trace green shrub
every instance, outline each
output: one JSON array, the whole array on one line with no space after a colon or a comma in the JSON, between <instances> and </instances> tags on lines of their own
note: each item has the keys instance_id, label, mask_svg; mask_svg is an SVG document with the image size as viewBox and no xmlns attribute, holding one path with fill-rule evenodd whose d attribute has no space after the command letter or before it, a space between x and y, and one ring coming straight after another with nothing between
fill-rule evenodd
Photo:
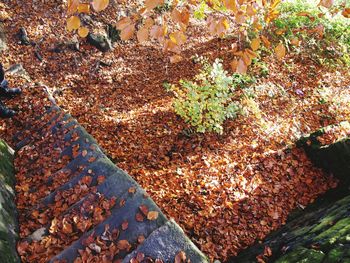
<instances>
[{"instance_id":1,"label":"green shrub","mask_svg":"<svg viewBox=\"0 0 350 263\"><path fill-rule=\"evenodd\" d=\"M223 133L223 123L226 119L236 117L239 110L239 104L233 100L234 90L235 89L234 82L235 78L229 75L223 68L221 61L217 59L212 65L205 61L202 64L202 68L199 74L195 76L194 80L180 80L178 85L166 85L168 90L172 91L176 96L176 98L173 105L176 113L184 119L184 120L195 128L197 132L201 132L212 131L221 134Z\"/></svg>"},{"instance_id":2,"label":"green shrub","mask_svg":"<svg viewBox=\"0 0 350 263\"><path fill-rule=\"evenodd\" d=\"M319 16L321 13L319 8L317 5L319 1L287 0L280 5L281 16L274 21L274 27L284 32L280 37L286 39L290 39L296 36L303 41L302 48L297 48L299 53L302 51L309 54L311 59L322 64L326 64L330 65L334 63L342 62L349 67L350 63L350 58L349 54L350 50L350 20L339 14L334 16L327 14ZM308 32L311 30L321 25L324 29L324 34L321 38L314 34ZM310 17L300 15L300 13L305 13L306 11ZM335 5L343 2L341 1L335 1Z\"/></svg>"}]
</instances>

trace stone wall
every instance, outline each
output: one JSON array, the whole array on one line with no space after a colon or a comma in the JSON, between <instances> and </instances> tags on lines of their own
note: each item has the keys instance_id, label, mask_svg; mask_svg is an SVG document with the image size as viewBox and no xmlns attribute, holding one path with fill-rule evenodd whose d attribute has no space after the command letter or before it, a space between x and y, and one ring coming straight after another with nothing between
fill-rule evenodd
<instances>
[{"instance_id":1,"label":"stone wall","mask_svg":"<svg viewBox=\"0 0 350 263\"><path fill-rule=\"evenodd\" d=\"M16 207L14 201L15 195L14 190L15 178L13 164L13 151L9 148L7 144L0 140L0 262L9 263L15 262L19 262L19 258L16 251L16 241L18 237L18 227L17 220Z\"/></svg>"},{"instance_id":2,"label":"stone wall","mask_svg":"<svg viewBox=\"0 0 350 263\"><path fill-rule=\"evenodd\" d=\"M337 125L329 126L321 129L299 140L297 145L304 148L310 159L318 166L339 179L339 186L335 189L330 191L323 196L304 210L296 210L290 217L286 225L277 231L269 235L265 240L244 251L229 262L257 262L258 258L262 262L276 262L281 263L304 262L322 262L326 263L337 262L350 262L350 149L350 126L348 122L344 122ZM334 133L347 134L347 136L341 136L332 133L334 129ZM327 143L327 141L332 141L332 143Z\"/></svg>"}]
</instances>

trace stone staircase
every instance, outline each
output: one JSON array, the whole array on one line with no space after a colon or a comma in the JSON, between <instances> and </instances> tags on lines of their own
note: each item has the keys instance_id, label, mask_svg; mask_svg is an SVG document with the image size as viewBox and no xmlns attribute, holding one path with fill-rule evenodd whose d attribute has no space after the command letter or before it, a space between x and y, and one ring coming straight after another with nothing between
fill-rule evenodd
<instances>
[{"instance_id":1,"label":"stone staircase","mask_svg":"<svg viewBox=\"0 0 350 263\"><path fill-rule=\"evenodd\" d=\"M55 105L51 105L39 114L28 120L23 129L15 134L14 141L16 156L15 163L17 168L16 177L17 206L20 225L20 240L18 244L18 251L23 262L195 262L208 262L207 258L186 236L180 227L172 220L168 220L149 196L130 176L112 163L91 135L71 116Z\"/></svg>"}]
</instances>

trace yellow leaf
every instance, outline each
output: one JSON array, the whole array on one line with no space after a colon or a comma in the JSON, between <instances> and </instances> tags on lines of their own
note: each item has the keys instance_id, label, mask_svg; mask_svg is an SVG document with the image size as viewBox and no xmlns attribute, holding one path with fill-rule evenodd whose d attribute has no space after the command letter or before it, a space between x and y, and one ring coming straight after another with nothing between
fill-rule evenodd
<instances>
[{"instance_id":1,"label":"yellow leaf","mask_svg":"<svg viewBox=\"0 0 350 263\"><path fill-rule=\"evenodd\" d=\"M273 0L270 7L271 9L275 9L281 2L281 0Z\"/></svg>"},{"instance_id":2,"label":"yellow leaf","mask_svg":"<svg viewBox=\"0 0 350 263\"><path fill-rule=\"evenodd\" d=\"M145 0L144 6L145 4L146 9L151 10L158 6L158 5L162 5L164 2L164 0Z\"/></svg>"},{"instance_id":3,"label":"yellow leaf","mask_svg":"<svg viewBox=\"0 0 350 263\"><path fill-rule=\"evenodd\" d=\"M79 4L79 0L68 0L68 7L67 11L68 15L70 15L76 12L78 8Z\"/></svg>"},{"instance_id":4,"label":"yellow leaf","mask_svg":"<svg viewBox=\"0 0 350 263\"><path fill-rule=\"evenodd\" d=\"M251 47L253 51L255 51L259 49L261 43L260 38L256 38L252 40L251 43Z\"/></svg>"},{"instance_id":5,"label":"yellow leaf","mask_svg":"<svg viewBox=\"0 0 350 263\"><path fill-rule=\"evenodd\" d=\"M93 0L92 2L92 6L96 12L98 12L102 11L107 8L107 7L109 4L109 0Z\"/></svg>"},{"instance_id":6,"label":"yellow leaf","mask_svg":"<svg viewBox=\"0 0 350 263\"><path fill-rule=\"evenodd\" d=\"M137 38L139 43L141 43L147 41L148 41L149 37L149 29L145 27L143 27L139 29L137 33Z\"/></svg>"},{"instance_id":7,"label":"yellow leaf","mask_svg":"<svg viewBox=\"0 0 350 263\"><path fill-rule=\"evenodd\" d=\"M180 45L184 44L186 42L187 38L185 34L181 31L177 31L172 33L169 35L170 40L174 42L175 44Z\"/></svg>"},{"instance_id":8,"label":"yellow leaf","mask_svg":"<svg viewBox=\"0 0 350 263\"><path fill-rule=\"evenodd\" d=\"M86 27L80 27L78 30L78 34L79 36L84 38L88 35L89 31L90 30Z\"/></svg>"},{"instance_id":9,"label":"yellow leaf","mask_svg":"<svg viewBox=\"0 0 350 263\"><path fill-rule=\"evenodd\" d=\"M71 16L71 17L67 19L67 30L70 32L79 28L81 24L79 17L75 16Z\"/></svg>"},{"instance_id":10,"label":"yellow leaf","mask_svg":"<svg viewBox=\"0 0 350 263\"><path fill-rule=\"evenodd\" d=\"M78 7L78 12L81 13L86 13L86 14L90 13L90 4L86 3L80 3Z\"/></svg>"},{"instance_id":11,"label":"yellow leaf","mask_svg":"<svg viewBox=\"0 0 350 263\"><path fill-rule=\"evenodd\" d=\"M157 211L149 211L147 215L147 219L152 221L157 219L159 214Z\"/></svg>"},{"instance_id":12,"label":"yellow leaf","mask_svg":"<svg viewBox=\"0 0 350 263\"><path fill-rule=\"evenodd\" d=\"M224 18L222 18L221 22L224 27L226 30L229 29L230 26L229 23L228 19Z\"/></svg>"},{"instance_id":13,"label":"yellow leaf","mask_svg":"<svg viewBox=\"0 0 350 263\"><path fill-rule=\"evenodd\" d=\"M163 50L164 52L169 51L176 53L180 54L181 50L180 46L176 44L172 41L168 39L164 41Z\"/></svg>"},{"instance_id":14,"label":"yellow leaf","mask_svg":"<svg viewBox=\"0 0 350 263\"><path fill-rule=\"evenodd\" d=\"M126 27L121 30L120 35L121 40L128 40L132 38L134 34L135 30L135 24L128 24Z\"/></svg>"},{"instance_id":15,"label":"yellow leaf","mask_svg":"<svg viewBox=\"0 0 350 263\"><path fill-rule=\"evenodd\" d=\"M275 51L276 55L279 60L283 58L284 56L285 58L286 53L286 49L284 45L281 42L277 47L276 45Z\"/></svg>"}]
</instances>

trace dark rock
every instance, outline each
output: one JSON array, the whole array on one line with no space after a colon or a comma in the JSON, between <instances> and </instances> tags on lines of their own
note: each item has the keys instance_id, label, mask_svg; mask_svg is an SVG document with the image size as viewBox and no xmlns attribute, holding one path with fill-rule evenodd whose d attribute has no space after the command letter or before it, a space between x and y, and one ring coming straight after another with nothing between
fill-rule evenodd
<instances>
[{"instance_id":1,"label":"dark rock","mask_svg":"<svg viewBox=\"0 0 350 263\"><path fill-rule=\"evenodd\" d=\"M120 41L121 40L120 35L120 30L116 29L116 27L110 24L108 24L106 28L106 30L108 37L111 41L113 43L117 41Z\"/></svg>"},{"instance_id":2,"label":"dark rock","mask_svg":"<svg viewBox=\"0 0 350 263\"><path fill-rule=\"evenodd\" d=\"M99 50L103 52L106 52L112 50L112 43L110 39L106 36L98 34L89 33L87 37L87 42L93 46L94 46Z\"/></svg>"},{"instance_id":3,"label":"dark rock","mask_svg":"<svg viewBox=\"0 0 350 263\"><path fill-rule=\"evenodd\" d=\"M32 44L31 41L30 41L25 28L23 27L22 26L19 30L18 34L18 38L19 38L21 44L24 45L30 45Z\"/></svg>"},{"instance_id":4,"label":"dark rock","mask_svg":"<svg viewBox=\"0 0 350 263\"><path fill-rule=\"evenodd\" d=\"M7 74L10 74L22 77L27 80L29 81L31 79L28 73L21 64L13 64L15 65L11 65L6 71Z\"/></svg>"},{"instance_id":5,"label":"dark rock","mask_svg":"<svg viewBox=\"0 0 350 263\"><path fill-rule=\"evenodd\" d=\"M36 241L41 241L44 237L48 235L48 232L46 228L44 227L37 229L36 231L31 234L28 238L31 240Z\"/></svg>"},{"instance_id":6,"label":"dark rock","mask_svg":"<svg viewBox=\"0 0 350 263\"><path fill-rule=\"evenodd\" d=\"M6 50L7 47L6 42L6 36L4 27L2 23L0 21L0 52Z\"/></svg>"},{"instance_id":7,"label":"dark rock","mask_svg":"<svg viewBox=\"0 0 350 263\"><path fill-rule=\"evenodd\" d=\"M336 126L342 126L342 128L348 130L350 133L350 123L346 121L335 125L331 125L320 129L319 130L301 138L297 143L298 146L304 148L304 149L308 156L313 162L317 166L324 169L326 172L330 172L341 181L341 185L345 188L350 187L350 137L345 137L336 141L336 142L329 145L322 145L318 140L318 136L322 135L329 130L333 129Z\"/></svg>"}]
</instances>

